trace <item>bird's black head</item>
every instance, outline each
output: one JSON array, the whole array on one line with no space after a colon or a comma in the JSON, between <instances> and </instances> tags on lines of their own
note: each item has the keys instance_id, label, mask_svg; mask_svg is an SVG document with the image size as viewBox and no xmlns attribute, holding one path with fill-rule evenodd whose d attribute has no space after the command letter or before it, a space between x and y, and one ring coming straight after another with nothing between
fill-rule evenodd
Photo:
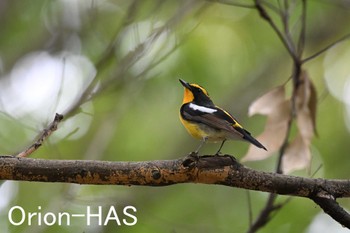
<instances>
[{"instance_id":1,"label":"bird's black head","mask_svg":"<svg viewBox=\"0 0 350 233\"><path fill-rule=\"evenodd\" d=\"M190 84L187 82L181 79L179 79L180 82L185 88L183 103L187 103L192 102L202 106L213 107L214 105L212 101L209 96L209 94L206 89L197 84Z\"/></svg>"}]
</instances>

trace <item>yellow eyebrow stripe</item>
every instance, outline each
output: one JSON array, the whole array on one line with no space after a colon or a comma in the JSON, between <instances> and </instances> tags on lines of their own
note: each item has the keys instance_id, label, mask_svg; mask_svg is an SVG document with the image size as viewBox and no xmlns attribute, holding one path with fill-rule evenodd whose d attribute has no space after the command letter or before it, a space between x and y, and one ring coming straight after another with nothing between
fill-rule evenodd
<instances>
[{"instance_id":1,"label":"yellow eyebrow stripe","mask_svg":"<svg viewBox=\"0 0 350 233\"><path fill-rule=\"evenodd\" d=\"M204 94L208 96L209 96L209 95L208 91L199 85L197 84L190 84L191 86L201 89Z\"/></svg>"}]
</instances>

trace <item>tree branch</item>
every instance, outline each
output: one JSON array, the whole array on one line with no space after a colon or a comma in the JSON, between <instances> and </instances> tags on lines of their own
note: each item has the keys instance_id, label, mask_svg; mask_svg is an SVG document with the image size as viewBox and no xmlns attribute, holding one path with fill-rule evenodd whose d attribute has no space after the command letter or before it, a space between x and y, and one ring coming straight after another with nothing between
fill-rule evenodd
<instances>
[{"instance_id":1,"label":"tree branch","mask_svg":"<svg viewBox=\"0 0 350 233\"><path fill-rule=\"evenodd\" d=\"M262 227L266 225L271 218L271 213L276 210L280 209L281 207L280 205L276 206L274 203L277 197L278 196L274 193L271 193L269 196L264 208L261 210L259 215L254 222L249 228L247 232L248 233L253 233L255 232Z\"/></svg>"},{"instance_id":2,"label":"tree branch","mask_svg":"<svg viewBox=\"0 0 350 233\"><path fill-rule=\"evenodd\" d=\"M331 48L340 43L346 40L350 39L350 33L345 35L344 36L328 45L319 51L312 55L308 57L303 60L302 59L302 63L305 63L319 56L330 49Z\"/></svg>"},{"instance_id":3,"label":"tree branch","mask_svg":"<svg viewBox=\"0 0 350 233\"><path fill-rule=\"evenodd\" d=\"M336 221L342 225L348 228L350 228L349 224L350 220L350 216L348 212L343 209L335 200L335 199L330 196L329 197L325 196L326 197L318 197L312 198L314 202L320 206L324 211L326 213L330 216Z\"/></svg>"},{"instance_id":4,"label":"tree branch","mask_svg":"<svg viewBox=\"0 0 350 233\"><path fill-rule=\"evenodd\" d=\"M275 32L287 50L289 54L293 59L294 62L298 61L298 57L297 57L293 42L290 37L287 36L289 35L284 35L273 20L264 7L262 1L260 0L254 0L255 4L255 7L259 13L262 18L267 21L272 28Z\"/></svg>"},{"instance_id":5,"label":"tree branch","mask_svg":"<svg viewBox=\"0 0 350 233\"><path fill-rule=\"evenodd\" d=\"M52 160L25 158L6 156L0 157L0 180L14 180L48 182L58 182L84 184L123 185L163 186L181 183L191 183L218 184L252 190L274 193L284 195L288 195L313 198L318 197L324 198L327 195L337 198L350 197L350 180L339 180L306 178L254 170L241 164L230 155L218 156L208 156L194 157L191 155L184 158L173 160L162 160L138 162L123 162L76 160Z\"/></svg>"},{"instance_id":6,"label":"tree branch","mask_svg":"<svg viewBox=\"0 0 350 233\"><path fill-rule=\"evenodd\" d=\"M254 170L244 166L238 162L231 155L217 156L206 156L198 157L190 155L186 157L174 160L164 160L137 162L86 161L84 160L53 160L35 159L22 157L0 156L0 180L13 180L47 182L58 182L82 184L109 185L131 185L154 186L163 186L186 183L218 184L233 187L266 192L283 195L296 196L310 198L322 208L327 213L338 222L350 229L350 215L335 202L336 198L350 197L350 180L345 180L317 179L292 176L275 173Z\"/></svg>"}]
</instances>

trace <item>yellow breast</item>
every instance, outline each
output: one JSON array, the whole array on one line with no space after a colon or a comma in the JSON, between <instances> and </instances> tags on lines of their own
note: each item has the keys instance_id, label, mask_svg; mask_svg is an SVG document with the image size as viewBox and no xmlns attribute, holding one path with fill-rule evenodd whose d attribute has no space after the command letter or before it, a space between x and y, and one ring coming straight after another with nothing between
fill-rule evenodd
<instances>
[{"instance_id":1,"label":"yellow breast","mask_svg":"<svg viewBox=\"0 0 350 233\"><path fill-rule=\"evenodd\" d=\"M221 130L216 130L208 126L206 126L202 124L192 123L188 121L184 120L180 115L180 119L182 123L191 136L197 139L201 140L207 137L207 141L212 142L219 142L225 139L228 139L227 132L225 132Z\"/></svg>"},{"instance_id":2,"label":"yellow breast","mask_svg":"<svg viewBox=\"0 0 350 233\"><path fill-rule=\"evenodd\" d=\"M208 135L203 131L200 128L197 124L191 123L190 122L185 120L181 117L180 118L180 119L182 123L191 136L198 139L202 139Z\"/></svg>"}]
</instances>

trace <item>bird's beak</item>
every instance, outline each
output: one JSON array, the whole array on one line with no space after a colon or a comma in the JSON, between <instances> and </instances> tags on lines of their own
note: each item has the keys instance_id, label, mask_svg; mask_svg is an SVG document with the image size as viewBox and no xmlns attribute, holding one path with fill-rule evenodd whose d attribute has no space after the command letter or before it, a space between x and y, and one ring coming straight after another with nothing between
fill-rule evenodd
<instances>
[{"instance_id":1,"label":"bird's beak","mask_svg":"<svg viewBox=\"0 0 350 233\"><path fill-rule=\"evenodd\" d=\"M190 90L191 88L190 84L185 81L181 79L179 79L180 83L186 88Z\"/></svg>"}]
</instances>

